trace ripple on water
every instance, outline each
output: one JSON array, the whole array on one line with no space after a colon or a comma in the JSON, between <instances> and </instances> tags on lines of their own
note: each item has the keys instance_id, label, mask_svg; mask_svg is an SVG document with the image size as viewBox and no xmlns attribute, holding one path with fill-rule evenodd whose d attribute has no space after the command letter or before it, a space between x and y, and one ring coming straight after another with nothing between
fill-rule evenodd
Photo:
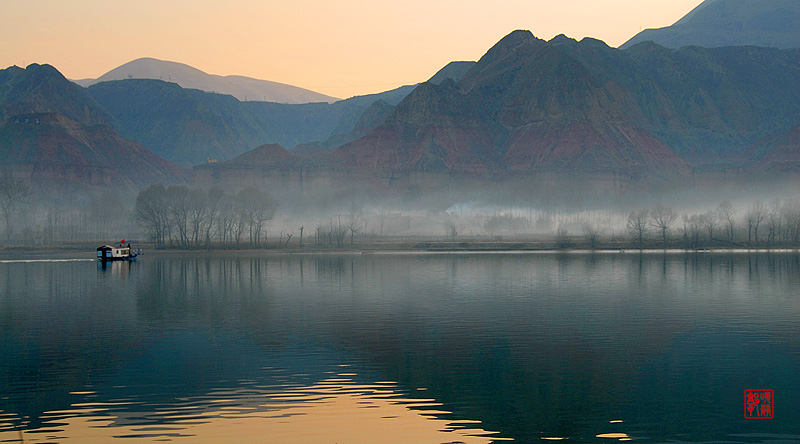
<instances>
[{"instance_id":1,"label":"ripple on water","mask_svg":"<svg viewBox=\"0 0 800 444\"><path fill-rule=\"evenodd\" d=\"M219 390L202 397L188 399L171 406L148 406L130 402L75 402L70 409L48 412L43 417L45 423L41 428L30 430L18 426L19 418L12 414L0 412L0 442L18 441L22 435L25 442L97 443L119 440L127 442L178 441L192 442L198 440L208 443L251 443L268 436L272 443L293 443L344 442L355 443L462 442L466 444L484 444L500 439L497 434L480 428L481 422L476 420L452 420L441 417L450 413L436 408L442 404L433 399L411 399L385 380L374 384L359 384L341 374L311 385L286 387L282 390L259 391L252 388ZM94 397L95 392L72 392Z\"/></svg>"}]
</instances>

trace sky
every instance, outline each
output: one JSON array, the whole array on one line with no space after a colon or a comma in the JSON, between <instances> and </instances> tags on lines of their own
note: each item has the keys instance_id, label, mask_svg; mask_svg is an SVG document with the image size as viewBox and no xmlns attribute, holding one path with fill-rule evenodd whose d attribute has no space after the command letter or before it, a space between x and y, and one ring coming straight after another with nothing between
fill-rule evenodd
<instances>
[{"instance_id":1,"label":"sky","mask_svg":"<svg viewBox=\"0 0 800 444\"><path fill-rule=\"evenodd\" d=\"M148 57L184 63L211 74L239 75L295 85L340 98L383 91L424 81L452 60L477 60L494 44L514 29L526 29L546 41L561 33L573 38L595 37L616 48L642 29L670 26L703 0L452 0L288 0L0 0L0 68L38 63L50 63L70 79L96 78L112 69L137 58Z\"/></svg>"}]
</instances>

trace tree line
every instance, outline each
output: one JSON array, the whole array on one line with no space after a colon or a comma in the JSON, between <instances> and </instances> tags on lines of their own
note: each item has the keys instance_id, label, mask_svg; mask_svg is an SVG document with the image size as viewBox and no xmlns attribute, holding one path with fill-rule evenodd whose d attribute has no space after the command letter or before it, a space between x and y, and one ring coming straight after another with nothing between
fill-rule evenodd
<instances>
[{"instance_id":1,"label":"tree line","mask_svg":"<svg viewBox=\"0 0 800 444\"><path fill-rule=\"evenodd\" d=\"M134 217L153 243L158 247L181 247L186 248L209 247L213 244L224 246L243 246L259 247L266 244L268 223L274 218L277 205L269 193L253 188L245 188L232 195L217 187L207 190L178 186L152 185L139 193L134 206Z\"/></svg>"},{"instance_id":2,"label":"tree line","mask_svg":"<svg viewBox=\"0 0 800 444\"><path fill-rule=\"evenodd\" d=\"M24 180L5 173L0 176L0 219L3 231L0 240L7 245L22 241L28 245L49 245L56 241L60 243L115 238L120 236L127 237L133 227L129 219L132 197L126 192L118 190L61 190L57 193L34 189Z\"/></svg>"},{"instance_id":3,"label":"tree line","mask_svg":"<svg viewBox=\"0 0 800 444\"><path fill-rule=\"evenodd\" d=\"M21 179L13 178L10 174L6 173L0 176L0 217L2 217L5 228L6 236L6 241L10 240L12 232L12 218L28 206L31 193L30 189Z\"/></svg>"},{"instance_id":4,"label":"tree line","mask_svg":"<svg viewBox=\"0 0 800 444\"><path fill-rule=\"evenodd\" d=\"M687 248L697 248L713 246L737 246L757 247L796 246L800 245L800 198L783 201L777 199L765 204L761 201L756 201L741 210L736 208L730 201L724 201L712 210L696 213L680 213L674 209L660 205L652 209L641 209L630 212L627 218L626 228L630 241L640 249L648 242L656 241L665 247L678 243Z\"/></svg>"}]
</instances>

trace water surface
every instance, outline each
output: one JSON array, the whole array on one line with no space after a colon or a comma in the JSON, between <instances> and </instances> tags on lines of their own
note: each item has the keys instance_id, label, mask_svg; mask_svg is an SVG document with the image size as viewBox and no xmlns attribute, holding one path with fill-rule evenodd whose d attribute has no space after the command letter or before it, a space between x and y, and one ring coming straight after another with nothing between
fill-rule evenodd
<instances>
[{"instance_id":1,"label":"water surface","mask_svg":"<svg viewBox=\"0 0 800 444\"><path fill-rule=\"evenodd\" d=\"M335 442L365 443L536 442L553 439L661 442L790 442L800 440L800 290L800 256L796 253L737 253L561 254L355 254L258 256L233 254L149 255L134 263L114 263L104 268L93 261L1 261L0 271L0 441L49 442ZM775 420L746 420L743 413L743 391L766 388L775 390Z\"/></svg>"}]
</instances>

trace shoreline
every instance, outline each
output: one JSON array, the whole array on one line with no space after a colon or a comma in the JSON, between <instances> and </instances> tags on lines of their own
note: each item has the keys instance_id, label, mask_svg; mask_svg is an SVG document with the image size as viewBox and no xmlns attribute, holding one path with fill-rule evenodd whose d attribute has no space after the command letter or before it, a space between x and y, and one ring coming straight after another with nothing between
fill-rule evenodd
<instances>
[{"instance_id":1,"label":"shoreline","mask_svg":"<svg viewBox=\"0 0 800 444\"><path fill-rule=\"evenodd\" d=\"M149 256L200 255L212 254L223 256L272 256L295 255L375 255L409 254L433 255L504 254L522 255L531 254L574 254L578 255L593 254L729 254L800 253L800 247L775 246L771 247L762 246L754 247L737 246L731 247L689 248L671 246L666 248L649 246L638 248L605 245L592 249L581 246L558 248L546 242L483 242L479 241L449 242L405 241L401 242L368 242L340 247L323 246L285 247L270 246L258 248L169 248L157 249L151 244L139 244L143 251L142 258ZM0 260L48 259L59 259L74 258L85 259L95 259L98 242L86 242L65 243L47 246L0 246Z\"/></svg>"}]
</instances>

